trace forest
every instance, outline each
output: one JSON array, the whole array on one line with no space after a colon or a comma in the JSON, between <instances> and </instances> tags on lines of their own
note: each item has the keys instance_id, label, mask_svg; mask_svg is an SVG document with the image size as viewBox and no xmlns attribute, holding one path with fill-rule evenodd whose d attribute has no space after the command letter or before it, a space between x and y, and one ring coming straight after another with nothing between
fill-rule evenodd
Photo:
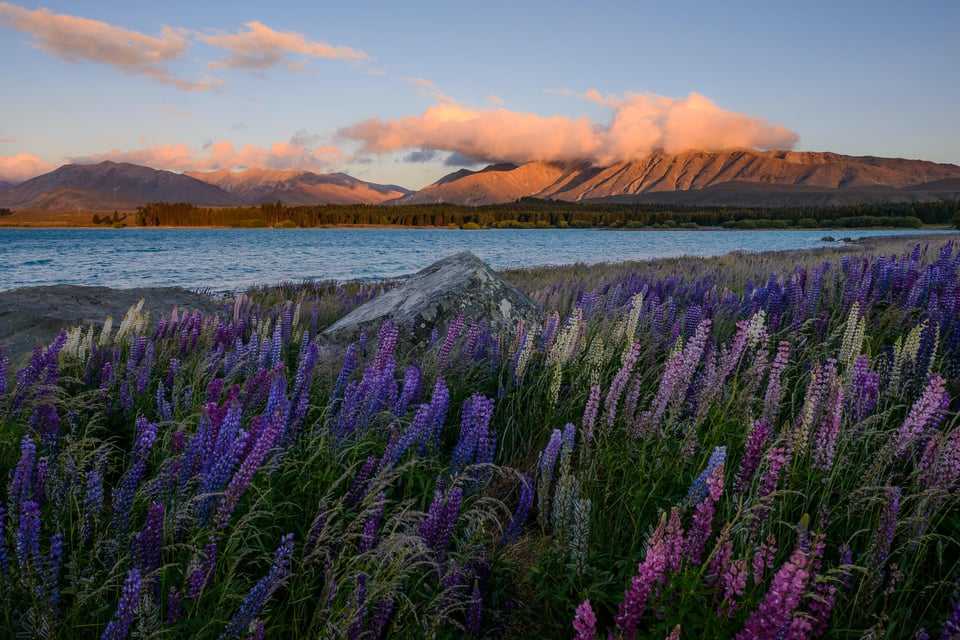
<instances>
[{"instance_id":1,"label":"forest","mask_svg":"<svg viewBox=\"0 0 960 640\"><path fill-rule=\"evenodd\" d=\"M523 198L515 202L497 205L475 206L436 204L390 206L378 205L334 205L290 206L277 202L248 207L202 207L186 203L149 203L136 209L135 223L140 226L185 226L302 228L347 225L402 226L410 227L493 228L607 228L730 226L741 228L891 227L915 228L925 224L947 224L960 215L960 202L896 203L811 208L803 207L751 208L608 203L573 203Z\"/></svg>"}]
</instances>

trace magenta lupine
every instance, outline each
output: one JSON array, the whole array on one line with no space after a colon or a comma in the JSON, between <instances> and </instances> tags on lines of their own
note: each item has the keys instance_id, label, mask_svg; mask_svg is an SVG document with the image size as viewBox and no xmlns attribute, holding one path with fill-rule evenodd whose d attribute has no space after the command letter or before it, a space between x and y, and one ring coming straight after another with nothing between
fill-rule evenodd
<instances>
[{"instance_id":1,"label":"magenta lupine","mask_svg":"<svg viewBox=\"0 0 960 640\"><path fill-rule=\"evenodd\" d=\"M630 587L625 591L623 600L620 604L615 620L618 630L625 640L633 640L636 636L639 627L640 619L644 612L648 598L655 585L659 584L663 579L667 564L665 553L665 544L666 514L664 514L657 528L648 541L644 560L639 563L637 573L631 580Z\"/></svg>"},{"instance_id":2,"label":"magenta lupine","mask_svg":"<svg viewBox=\"0 0 960 640\"><path fill-rule=\"evenodd\" d=\"M914 404L904 422L893 436L890 445L893 454L899 456L906 455L914 443L923 436L932 422L938 421L949 404L950 396L945 391L945 381L941 375L935 375L928 382L926 387L921 396Z\"/></svg>"},{"instance_id":3,"label":"magenta lupine","mask_svg":"<svg viewBox=\"0 0 960 640\"><path fill-rule=\"evenodd\" d=\"M675 506L671 510L664 535L664 542L665 574L675 573L680 570L683 561L685 542L685 533L682 527L680 517L679 511Z\"/></svg>"},{"instance_id":4,"label":"magenta lupine","mask_svg":"<svg viewBox=\"0 0 960 640\"><path fill-rule=\"evenodd\" d=\"M596 640L597 636L596 625L597 620L594 612L592 609L589 599L587 599L577 607L575 611L575 616L572 624L576 634L573 640Z\"/></svg>"},{"instance_id":5,"label":"magenta lupine","mask_svg":"<svg viewBox=\"0 0 960 640\"><path fill-rule=\"evenodd\" d=\"M836 592L836 585L823 582L818 582L815 587L813 596L810 600L808 605L811 624L811 637L820 637L824 635L828 629L835 602Z\"/></svg>"},{"instance_id":6,"label":"magenta lupine","mask_svg":"<svg viewBox=\"0 0 960 640\"><path fill-rule=\"evenodd\" d=\"M721 599L726 605L725 613L728 616L738 609L737 599L743 594L746 587L747 571L745 558L734 559L733 541L729 536L729 524L720 535L722 541L711 559L709 573L721 595ZM724 609L718 609L718 616L724 615Z\"/></svg>"},{"instance_id":7,"label":"magenta lupine","mask_svg":"<svg viewBox=\"0 0 960 640\"><path fill-rule=\"evenodd\" d=\"M258 582L251 590L219 639L224 640L242 637L251 623L260 613L263 607L276 590L286 581L290 574L291 559L294 545L293 534L289 533L281 538L281 543L275 552L274 560L269 573Z\"/></svg>"},{"instance_id":8,"label":"magenta lupine","mask_svg":"<svg viewBox=\"0 0 960 640\"><path fill-rule=\"evenodd\" d=\"M763 408L760 419L766 424L774 425L779 407L782 393L781 378L789 359L790 345L789 341L781 341L773 363L770 368L768 383L764 398Z\"/></svg>"},{"instance_id":9,"label":"magenta lupine","mask_svg":"<svg viewBox=\"0 0 960 640\"><path fill-rule=\"evenodd\" d=\"M768 424L762 420L757 420L749 432L744 455L735 483L735 490L739 493L745 492L750 488L755 474L760 465L765 445L772 431Z\"/></svg>"},{"instance_id":10,"label":"magenta lupine","mask_svg":"<svg viewBox=\"0 0 960 640\"><path fill-rule=\"evenodd\" d=\"M612 427L616 416L618 404L633 370L640 352L640 343L634 343L624 357L622 365L611 384L605 400L605 422L608 427Z\"/></svg>"},{"instance_id":11,"label":"magenta lupine","mask_svg":"<svg viewBox=\"0 0 960 640\"><path fill-rule=\"evenodd\" d=\"M743 630L736 636L737 640L764 640L777 637L782 633L788 632L795 612L800 602L801 596L806 587L810 577L806 567L808 559L802 550L798 548L793 553L790 558L777 572L764 599L749 617Z\"/></svg>"},{"instance_id":12,"label":"magenta lupine","mask_svg":"<svg viewBox=\"0 0 960 640\"><path fill-rule=\"evenodd\" d=\"M777 550L775 534L770 533L755 552L752 561L752 575L754 584L759 585L762 581L765 570L774 568L774 557Z\"/></svg>"},{"instance_id":13,"label":"magenta lupine","mask_svg":"<svg viewBox=\"0 0 960 640\"><path fill-rule=\"evenodd\" d=\"M135 568L128 571L123 585L119 602L113 618L109 623L101 636L101 640L122 640L127 637L133 624L136 610L139 604L142 584L141 577L139 570Z\"/></svg>"}]
</instances>

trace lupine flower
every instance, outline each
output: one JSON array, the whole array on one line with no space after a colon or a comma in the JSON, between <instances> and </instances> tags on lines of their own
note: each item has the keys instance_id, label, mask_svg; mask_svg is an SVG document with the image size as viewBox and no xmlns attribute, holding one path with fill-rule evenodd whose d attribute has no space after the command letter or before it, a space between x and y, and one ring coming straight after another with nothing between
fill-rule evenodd
<instances>
[{"instance_id":1,"label":"lupine flower","mask_svg":"<svg viewBox=\"0 0 960 640\"><path fill-rule=\"evenodd\" d=\"M457 522L462 502L463 492L460 487L452 487L445 497L440 491L435 492L433 501L430 506L427 517L420 526L418 533L428 547L438 554L442 553L446 548Z\"/></svg>"},{"instance_id":2,"label":"lupine flower","mask_svg":"<svg viewBox=\"0 0 960 640\"><path fill-rule=\"evenodd\" d=\"M816 585L813 596L809 602L809 608L811 628L811 637L820 637L824 635L828 629L830 620L835 603L836 589L836 585L821 582Z\"/></svg>"},{"instance_id":3,"label":"lupine flower","mask_svg":"<svg viewBox=\"0 0 960 640\"><path fill-rule=\"evenodd\" d=\"M760 419L769 425L773 425L776 417L782 393L781 382L781 377L789 359L790 343L782 340L779 344L777 354L772 365L771 365L767 389L764 398L763 410Z\"/></svg>"},{"instance_id":4,"label":"lupine flower","mask_svg":"<svg viewBox=\"0 0 960 640\"><path fill-rule=\"evenodd\" d=\"M182 596L175 586L171 586L168 593L167 603L166 624L172 626L178 623L182 616Z\"/></svg>"},{"instance_id":5,"label":"lupine flower","mask_svg":"<svg viewBox=\"0 0 960 640\"><path fill-rule=\"evenodd\" d=\"M893 487L888 490L888 500L884 505L868 554L870 558L870 566L876 573L873 589L877 587L882 579L884 569L893 544L902 495L901 487Z\"/></svg>"},{"instance_id":6,"label":"lupine flower","mask_svg":"<svg viewBox=\"0 0 960 640\"><path fill-rule=\"evenodd\" d=\"M62 564L63 552L63 534L58 532L50 538L50 545L43 578L48 602L54 606L58 605L60 600L59 581L59 576Z\"/></svg>"},{"instance_id":7,"label":"lupine flower","mask_svg":"<svg viewBox=\"0 0 960 640\"><path fill-rule=\"evenodd\" d=\"M10 566L6 542L6 511L0 499L0 581L4 580L9 573Z\"/></svg>"},{"instance_id":8,"label":"lupine flower","mask_svg":"<svg viewBox=\"0 0 960 640\"><path fill-rule=\"evenodd\" d=\"M708 318L699 322L695 332L682 350L678 350L668 361L657 392L648 411L643 414L637 429L638 434L657 428L667 407L673 405L675 412L686 395L692 381L695 372L701 361L709 335L712 321Z\"/></svg>"},{"instance_id":9,"label":"lupine flower","mask_svg":"<svg viewBox=\"0 0 960 640\"><path fill-rule=\"evenodd\" d=\"M251 590L219 639L226 640L232 638L240 638L260 612L273 593L282 585L290 574L291 557L294 545L292 532L282 537L280 546L276 549L274 560L268 575L261 579Z\"/></svg>"},{"instance_id":10,"label":"lupine flower","mask_svg":"<svg viewBox=\"0 0 960 640\"><path fill-rule=\"evenodd\" d=\"M556 460L562 445L562 432L558 429L554 429L547 445L540 456L537 490L538 498L538 510L541 519L544 523L547 515L547 509Z\"/></svg>"},{"instance_id":11,"label":"lupine flower","mask_svg":"<svg viewBox=\"0 0 960 640\"><path fill-rule=\"evenodd\" d=\"M849 387L848 402L848 411L851 423L856 424L867 418L872 410L877 400L879 393L880 376L877 372L869 370L869 358L865 355L860 355L854 360L853 371Z\"/></svg>"},{"instance_id":12,"label":"lupine flower","mask_svg":"<svg viewBox=\"0 0 960 640\"><path fill-rule=\"evenodd\" d=\"M951 613L945 621L943 631L941 635L941 640L954 640L960 636L960 596L955 596L953 605L951 609Z\"/></svg>"},{"instance_id":13,"label":"lupine flower","mask_svg":"<svg viewBox=\"0 0 960 640\"><path fill-rule=\"evenodd\" d=\"M128 571L122 588L121 597L113 618L108 625L101 636L101 640L122 640L127 637L133 624L136 610L139 604L142 583L139 570L135 568Z\"/></svg>"},{"instance_id":14,"label":"lupine flower","mask_svg":"<svg viewBox=\"0 0 960 640\"><path fill-rule=\"evenodd\" d=\"M794 551L789 560L780 569L773 578L769 591L757 609L753 611L747 621L743 630L736 636L737 640L746 640L750 639L763 640L776 637L788 629L810 576L806 568L807 558L803 551L799 548Z\"/></svg>"},{"instance_id":15,"label":"lupine flower","mask_svg":"<svg viewBox=\"0 0 960 640\"><path fill-rule=\"evenodd\" d=\"M348 640L359 640L363 628L363 624L366 614L366 584L367 578L366 574L361 572L356 576L355 605L355 609L354 618L347 632L347 636Z\"/></svg>"},{"instance_id":16,"label":"lupine flower","mask_svg":"<svg viewBox=\"0 0 960 640\"><path fill-rule=\"evenodd\" d=\"M160 567L164 513L164 503L156 503L151 504L143 530L138 534L134 544L134 560L142 576L148 576ZM154 577L151 582L155 588L159 588L159 581Z\"/></svg>"},{"instance_id":17,"label":"lupine flower","mask_svg":"<svg viewBox=\"0 0 960 640\"><path fill-rule=\"evenodd\" d=\"M750 486L761 461L765 444L771 433L770 427L762 420L756 420L748 436L744 456L735 484L735 490L739 493L745 492Z\"/></svg>"},{"instance_id":18,"label":"lupine flower","mask_svg":"<svg viewBox=\"0 0 960 640\"><path fill-rule=\"evenodd\" d=\"M113 490L113 526L119 535L126 536L129 528L130 511L136 491L146 470L147 461L157 437L157 424L148 422L142 415L137 421L137 435L133 461L121 480L119 487Z\"/></svg>"},{"instance_id":19,"label":"lupine flower","mask_svg":"<svg viewBox=\"0 0 960 640\"><path fill-rule=\"evenodd\" d=\"M388 626L395 602L393 598L387 598L381 601L373 617L369 626L369 634L372 640L378 640L383 637Z\"/></svg>"},{"instance_id":20,"label":"lupine flower","mask_svg":"<svg viewBox=\"0 0 960 640\"><path fill-rule=\"evenodd\" d=\"M608 427L612 427L616 416L617 408L620 399L631 375L640 351L640 344L635 342L625 354L623 362L611 385L605 400L605 422Z\"/></svg>"},{"instance_id":21,"label":"lupine flower","mask_svg":"<svg viewBox=\"0 0 960 640\"><path fill-rule=\"evenodd\" d=\"M471 594L467 613L466 628L467 632L470 637L477 637L480 632L480 627L483 609L483 601L478 582L476 580Z\"/></svg>"},{"instance_id":22,"label":"lupine flower","mask_svg":"<svg viewBox=\"0 0 960 640\"><path fill-rule=\"evenodd\" d=\"M376 543L376 532L381 520L386 500L386 494L381 491L374 504L374 511L368 518L364 526L360 544L358 550L359 555L365 553L373 549Z\"/></svg>"},{"instance_id":23,"label":"lupine flower","mask_svg":"<svg viewBox=\"0 0 960 640\"><path fill-rule=\"evenodd\" d=\"M464 315L462 312L453 318L448 326L445 339L438 353L438 363L440 368L443 369L452 347L464 325Z\"/></svg>"},{"instance_id":24,"label":"lupine flower","mask_svg":"<svg viewBox=\"0 0 960 640\"><path fill-rule=\"evenodd\" d=\"M393 409L394 416L402 416L413 401L414 403L420 395L422 382L422 372L418 366L414 365L409 365L405 371L402 391L398 400Z\"/></svg>"},{"instance_id":25,"label":"lupine flower","mask_svg":"<svg viewBox=\"0 0 960 640\"><path fill-rule=\"evenodd\" d=\"M347 496L345 504L349 507L356 507L365 497L372 474L377 465L378 457L371 455L366 460L363 466L355 477Z\"/></svg>"},{"instance_id":26,"label":"lupine flower","mask_svg":"<svg viewBox=\"0 0 960 640\"><path fill-rule=\"evenodd\" d=\"M644 612L649 595L653 588L662 581L667 565L664 540L666 525L666 515L664 514L655 532L648 541L644 560L638 564L637 576L632 577L630 587L624 592L624 599L621 603L615 619L620 634L627 640L634 640L639 627L640 618Z\"/></svg>"},{"instance_id":27,"label":"lupine flower","mask_svg":"<svg viewBox=\"0 0 960 640\"><path fill-rule=\"evenodd\" d=\"M458 474L464 467L474 462L478 464L492 464L495 447L495 435L488 429L493 410L494 400L486 398L479 394L474 394L463 405L460 436L453 452L450 465L452 474Z\"/></svg>"},{"instance_id":28,"label":"lupine flower","mask_svg":"<svg viewBox=\"0 0 960 640\"><path fill-rule=\"evenodd\" d=\"M838 384L833 388L833 396L826 408L828 409L815 438L812 456L814 466L824 473L829 473L833 465L840 428L844 400L843 387Z\"/></svg>"},{"instance_id":29,"label":"lupine flower","mask_svg":"<svg viewBox=\"0 0 960 640\"><path fill-rule=\"evenodd\" d=\"M194 556L188 571L188 596L194 599L198 597L209 582L212 577L216 567L217 557L217 548L218 544L216 538L212 538L205 546L203 550L202 557L198 556Z\"/></svg>"},{"instance_id":30,"label":"lupine flower","mask_svg":"<svg viewBox=\"0 0 960 640\"><path fill-rule=\"evenodd\" d=\"M4 349L0 346L0 396L3 396L7 390L7 367L9 363L9 359L6 354Z\"/></svg>"},{"instance_id":31,"label":"lupine flower","mask_svg":"<svg viewBox=\"0 0 960 640\"><path fill-rule=\"evenodd\" d=\"M501 546L514 541L520 534L527 520L533 501L533 480L528 476L524 475L521 480L521 494L517 507L500 543Z\"/></svg>"},{"instance_id":32,"label":"lupine flower","mask_svg":"<svg viewBox=\"0 0 960 640\"><path fill-rule=\"evenodd\" d=\"M717 447L724 450L719 462L713 465L708 464L707 468L710 472L706 479L705 497L696 502L695 513L685 541L684 554L688 561L695 565L700 563L700 558L705 544L712 534L712 523L716 504L721 496L723 489L723 474L724 466L722 456L725 456L725 447ZM692 486L690 495L694 495ZM714 456L710 456L712 461Z\"/></svg>"},{"instance_id":33,"label":"lupine flower","mask_svg":"<svg viewBox=\"0 0 960 640\"><path fill-rule=\"evenodd\" d=\"M41 523L39 505L31 500L27 500L22 503L15 543L15 548L20 570L24 573L38 569L40 564L40 557L39 544Z\"/></svg>"},{"instance_id":34,"label":"lupine flower","mask_svg":"<svg viewBox=\"0 0 960 640\"><path fill-rule=\"evenodd\" d=\"M767 535L765 541L760 544L753 557L752 562L752 569L753 583L758 586L762 581L765 570L773 568L774 557L777 550L776 543L776 539L773 533Z\"/></svg>"},{"instance_id":35,"label":"lupine flower","mask_svg":"<svg viewBox=\"0 0 960 640\"><path fill-rule=\"evenodd\" d=\"M9 500L11 505L21 504L26 500L32 498L34 493L33 487L34 481L33 476L36 453L36 448L31 436L24 436L21 441L20 456L11 480Z\"/></svg>"},{"instance_id":36,"label":"lupine flower","mask_svg":"<svg viewBox=\"0 0 960 640\"><path fill-rule=\"evenodd\" d=\"M890 445L894 455L901 456L905 455L911 446L925 431L931 423L938 420L942 412L944 412L949 403L949 394L945 392L945 381L939 374L930 379L922 395L912 407L906 419L894 435Z\"/></svg>"},{"instance_id":37,"label":"lupine flower","mask_svg":"<svg viewBox=\"0 0 960 640\"><path fill-rule=\"evenodd\" d=\"M596 617L592 609L589 599L587 599L576 608L575 615L573 622L573 627L576 632L574 640L595 640L597 636L596 625Z\"/></svg>"},{"instance_id":38,"label":"lupine flower","mask_svg":"<svg viewBox=\"0 0 960 640\"><path fill-rule=\"evenodd\" d=\"M709 479L719 470L722 478L722 468L725 462L727 450L726 446L717 446L712 452L707 465L690 486L687 496L687 500L693 503L698 503L704 500L710 492L709 485Z\"/></svg>"}]
</instances>

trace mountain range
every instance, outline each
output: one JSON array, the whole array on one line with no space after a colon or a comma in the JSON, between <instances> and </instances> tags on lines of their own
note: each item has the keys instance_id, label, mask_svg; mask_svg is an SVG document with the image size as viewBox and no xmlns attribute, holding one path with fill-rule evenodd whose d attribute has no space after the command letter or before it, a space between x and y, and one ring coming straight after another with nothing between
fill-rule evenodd
<instances>
[{"instance_id":1,"label":"mountain range","mask_svg":"<svg viewBox=\"0 0 960 640\"><path fill-rule=\"evenodd\" d=\"M762 151L740 149L715 152L691 151L676 154L656 153L642 159L601 167L582 163L560 164L552 163L494 164L478 171L460 169L417 191L359 180L343 173L320 174L308 171L252 169L178 173L125 163L104 162L88 165L67 165L14 186L0 182L0 207L19 209L130 209L149 201L188 202L203 206L241 206L281 201L290 205L337 204L404 204L445 203L481 205L511 202L524 197L570 201L612 201L669 204L745 206L824 206L865 203L960 200L960 166L907 159L849 156L826 152Z\"/></svg>"}]
</instances>

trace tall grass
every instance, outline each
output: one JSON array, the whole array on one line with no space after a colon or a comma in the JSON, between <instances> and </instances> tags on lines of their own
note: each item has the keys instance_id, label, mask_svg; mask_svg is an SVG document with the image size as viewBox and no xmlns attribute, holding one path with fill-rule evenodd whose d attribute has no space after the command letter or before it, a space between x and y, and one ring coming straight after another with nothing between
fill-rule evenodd
<instances>
[{"instance_id":1,"label":"tall grass","mask_svg":"<svg viewBox=\"0 0 960 640\"><path fill-rule=\"evenodd\" d=\"M948 237L921 246L893 239L833 252L764 254L509 273L544 308L543 322L497 335L471 317L455 323L424 352L409 349L408 328L389 323L342 349L316 339L325 326L391 285L286 284L255 289L227 302L217 317L174 312L152 324L134 307L115 332L75 328L41 349L15 373L0 371L0 628L12 637L319 637L328 638L513 637L952 637L960 623L960 536L958 526L960 347L960 257Z\"/></svg>"}]
</instances>

